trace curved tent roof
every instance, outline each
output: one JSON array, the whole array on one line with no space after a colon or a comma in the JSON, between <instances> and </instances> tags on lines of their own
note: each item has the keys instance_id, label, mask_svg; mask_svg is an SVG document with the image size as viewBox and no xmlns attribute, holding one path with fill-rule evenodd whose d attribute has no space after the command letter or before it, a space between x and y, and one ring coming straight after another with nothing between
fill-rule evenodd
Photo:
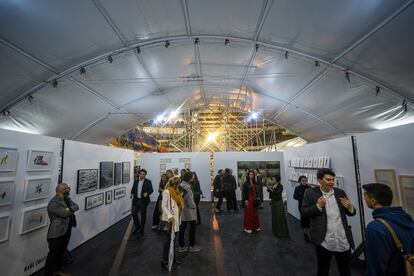
<instances>
[{"instance_id":1,"label":"curved tent roof","mask_svg":"<svg viewBox=\"0 0 414 276\"><path fill-rule=\"evenodd\" d=\"M414 86L414 39L411 28L414 24L414 1L358 0L341 1L273 0L163 0L129 0L117 1L105 0L43 1L3 0L0 4L0 127L94 143L104 144L135 125L152 119L162 112L184 108L217 105L259 112L264 117L277 123L311 142L413 122Z\"/></svg>"}]
</instances>

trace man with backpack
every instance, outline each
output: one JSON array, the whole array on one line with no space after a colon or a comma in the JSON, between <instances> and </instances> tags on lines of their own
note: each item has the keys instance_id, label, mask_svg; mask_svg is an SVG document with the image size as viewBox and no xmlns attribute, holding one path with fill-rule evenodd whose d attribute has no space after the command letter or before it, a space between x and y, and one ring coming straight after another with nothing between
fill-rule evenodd
<instances>
[{"instance_id":1,"label":"man with backpack","mask_svg":"<svg viewBox=\"0 0 414 276\"><path fill-rule=\"evenodd\" d=\"M392 190L387 185L376 183L372 183L361 186L364 190L364 199L368 207L374 210L372 214L374 220L367 225L366 232L366 249L367 275L400 275L414 275L414 222L410 215L400 207L391 207L393 196Z\"/></svg>"}]
</instances>

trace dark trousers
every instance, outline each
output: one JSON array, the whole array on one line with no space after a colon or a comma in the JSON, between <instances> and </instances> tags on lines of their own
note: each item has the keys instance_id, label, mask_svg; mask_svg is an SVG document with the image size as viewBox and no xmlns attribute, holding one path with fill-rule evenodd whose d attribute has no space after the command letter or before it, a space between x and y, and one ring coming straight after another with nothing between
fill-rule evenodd
<instances>
[{"instance_id":1,"label":"dark trousers","mask_svg":"<svg viewBox=\"0 0 414 276\"><path fill-rule=\"evenodd\" d=\"M163 255L162 259L164 262L168 262L169 256L170 247L171 239L171 234L169 231L168 233L164 232L165 234L165 241L163 247ZM175 246L175 240L174 242L174 248ZM175 248L172 249L175 250ZM175 257L175 254L174 255Z\"/></svg>"},{"instance_id":2,"label":"dark trousers","mask_svg":"<svg viewBox=\"0 0 414 276\"><path fill-rule=\"evenodd\" d=\"M197 223L200 224L201 222L201 218L199 208L199 204L201 199L200 196L196 196L198 197L195 197L194 201L195 201L197 213Z\"/></svg>"},{"instance_id":3,"label":"dark trousers","mask_svg":"<svg viewBox=\"0 0 414 276\"><path fill-rule=\"evenodd\" d=\"M226 190L225 193L226 198L227 208L228 211L232 210L236 211L238 209L237 205L237 201L236 197L235 190Z\"/></svg>"},{"instance_id":4,"label":"dark trousers","mask_svg":"<svg viewBox=\"0 0 414 276\"><path fill-rule=\"evenodd\" d=\"M152 225L155 226L155 225L159 225L160 221L160 214L161 216L160 210L160 206L162 198L162 195L160 194L157 199L153 214L153 221Z\"/></svg>"},{"instance_id":5,"label":"dark trousers","mask_svg":"<svg viewBox=\"0 0 414 276\"><path fill-rule=\"evenodd\" d=\"M146 210L147 206L143 201L141 198L134 198L132 204L131 214L133 218L134 224L136 228L136 229L140 229L143 230L145 225L146 219ZM138 215L139 211L141 215L141 224L140 222L140 218L139 220Z\"/></svg>"},{"instance_id":6,"label":"dark trousers","mask_svg":"<svg viewBox=\"0 0 414 276\"><path fill-rule=\"evenodd\" d=\"M351 254L350 249L344 252L339 252L329 251L320 245L316 247L318 267L317 276L328 276L329 272L330 264L332 256L335 256L340 276L351 276L350 261Z\"/></svg>"},{"instance_id":7,"label":"dark trousers","mask_svg":"<svg viewBox=\"0 0 414 276\"><path fill-rule=\"evenodd\" d=\"M299 212L301 215L300 219L301 227L302 228L309 228L310 226L310 219L302 216L301 208L302 206L301 201L298 206Z\"/></svg>"},{"instance_id":8,"label":"dark trousers","mask_svg":"<svg viewBox=\"0 0 414 276\"><path fill-rule=\"evenodd\" d=\"M45 265L45 276L51 276L56 272L61 270L63 257L65 251L69 242L71 234L71 227L68 227L68 229L65 235L55 238L46 240L48 241L48 243L49 251L47 257Z\"/></svg>"},{"instance_id":9,"label":"dark trousers","mask_svg":"<svg viewBox=\"0 0 414 276\"><path fill-rule=\"evenodd\" d=\"M263 201L263 187L260 183L260 185L256 185L257 193L257 197L259 197L262 203Z\"/></svg>"},{"instance_id":10,"label":"dark trousers","mask_svg":"<svg viewBox=\"0 0 414 276\"><path fill-rule=\"evenodd\" d=\"M195 244L196 226L196 221L194 220L192 221L182 221L180 226L179 235L179 245L180 247L184 247L185 243L184 242L184 238L185 232L187 225L188 222L190 226L189 234L189 238L190 246L194 246Z\"/></svg>"},{"instance_id":11,"label":"dark trousers","mask_svg":"<svg viewBox=\"0 0 414 276\"><path fill-rule=\"evenodd\" d=\"M218 200L216 205L216 209L221 210L221 206L223 201L223 196L221 192L217 193L215 196Z\"/></svg>"}]
</instances>

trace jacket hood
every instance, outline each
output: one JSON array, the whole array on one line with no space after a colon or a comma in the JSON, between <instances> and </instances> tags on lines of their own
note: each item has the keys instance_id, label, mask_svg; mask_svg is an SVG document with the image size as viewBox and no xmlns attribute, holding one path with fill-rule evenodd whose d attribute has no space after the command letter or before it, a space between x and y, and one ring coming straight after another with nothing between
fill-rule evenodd
<instances>
[{"instance_id":1,"label":"jacket hood","mask_svg":"<svg viewBox=\"0 0 414 276\"><path fill-rule=\"evenodd\" d=\"M414 222L410 215L401 208L403 207L381 207L383 208L378 208L374 210L372 214L374 219L381 218L382 218L393 223L409 230L414 230Z\"/></svg>"}]
</instances>

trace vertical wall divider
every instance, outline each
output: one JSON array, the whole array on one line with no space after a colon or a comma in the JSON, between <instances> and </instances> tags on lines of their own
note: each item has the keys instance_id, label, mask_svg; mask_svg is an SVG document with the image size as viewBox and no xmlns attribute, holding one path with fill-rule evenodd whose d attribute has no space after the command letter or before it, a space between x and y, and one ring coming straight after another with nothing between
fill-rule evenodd
<instances>
[{"instance_id":1,"label":"vertical wall divider","mask_svg":"<svg viewBox=\"0 0 414 276\"><path fill-rule=\"evenodd\" d=\"M65 139L62 139L61 148L60 164L59 171L58 180L58 184L61 183L62 183L63 179L64 160L65 141Z\"/></svg>"}]
</instances>

